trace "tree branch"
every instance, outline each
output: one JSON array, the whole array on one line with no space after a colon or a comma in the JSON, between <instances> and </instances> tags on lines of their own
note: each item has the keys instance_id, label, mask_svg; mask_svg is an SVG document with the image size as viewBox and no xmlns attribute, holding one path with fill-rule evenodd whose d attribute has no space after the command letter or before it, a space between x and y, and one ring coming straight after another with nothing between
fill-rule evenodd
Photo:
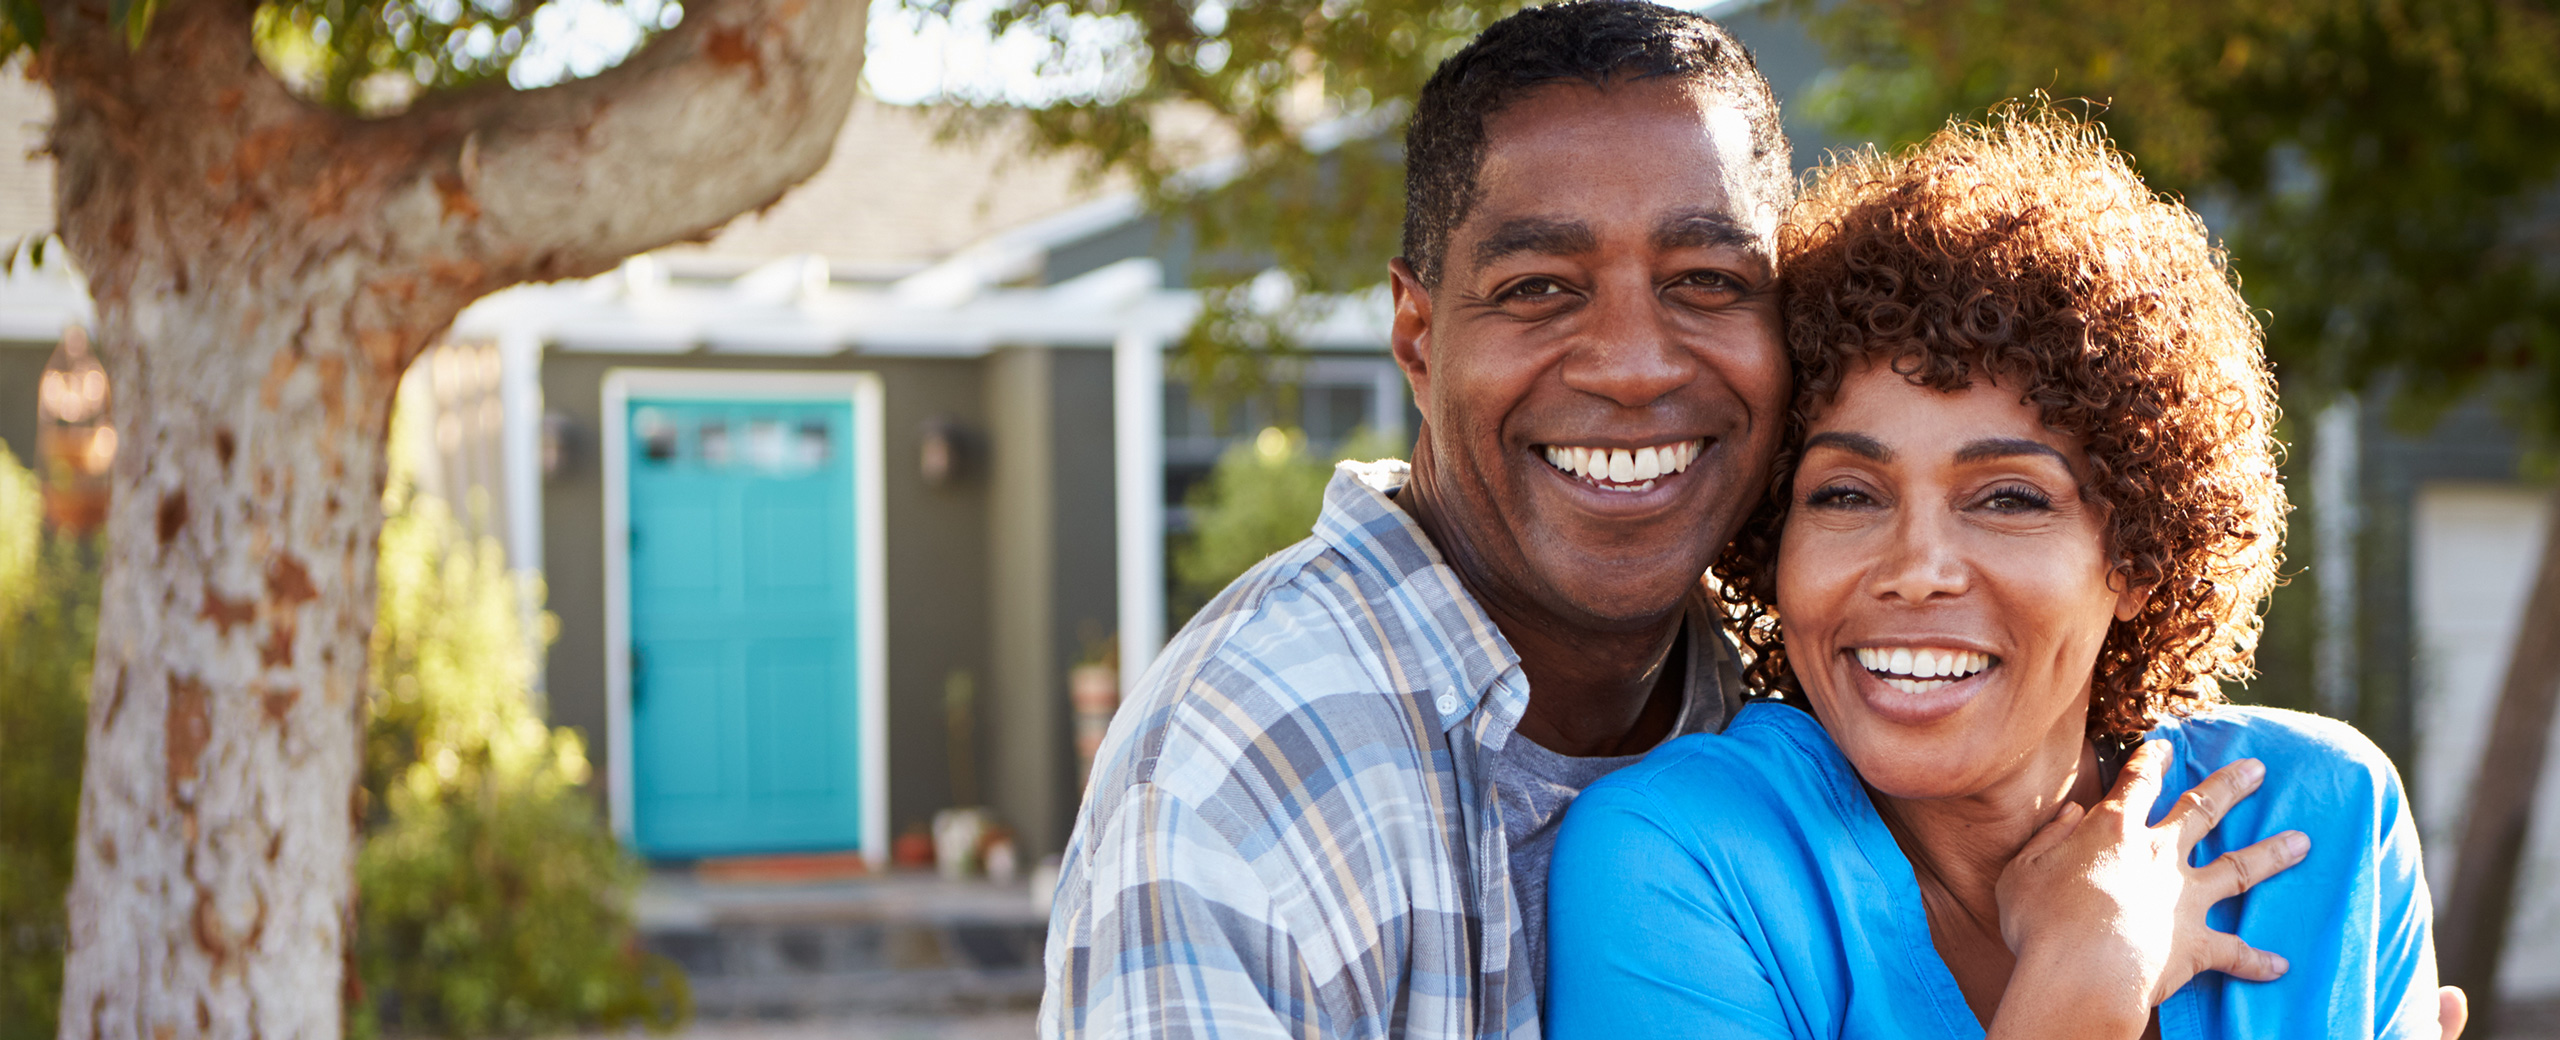
<instances>
[{"instance_id":1,"label":"tree branch","mask_svg":"<svg viewBox=\"0 0 2560 1040\"><path fill-rule=\"evenodd\" d=\"M483 90L432 102L404 116L426 131L458 132L442 163L431 164L418 186L457 230L461 255L483 265L495 284L588 275L609 268L630 255L708 233L742 213L768 205L823 166L857 92L867 8L866 0L694 0L683 22L619 66L595 77L531 91Z\"/></svg>"}]
</instances>

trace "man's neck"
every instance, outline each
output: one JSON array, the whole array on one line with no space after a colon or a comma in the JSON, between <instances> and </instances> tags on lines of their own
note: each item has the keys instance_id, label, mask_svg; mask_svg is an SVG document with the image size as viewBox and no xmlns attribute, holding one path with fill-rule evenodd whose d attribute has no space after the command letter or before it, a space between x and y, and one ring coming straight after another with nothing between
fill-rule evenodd
<instances>
[{"instance_id":1,"label":"man's neck","mask_svg":"<svg viewBox=\"0 0 2560 1040\"><path fill-rule=\"evenodd\" d=\"M1599 626L1544 608L1491 566L1437 504L1423 468L1417 464L1412 479L1395 497L1396 503L1411 515L1518 655L1530 690L1529 704L1515 732L1550 750L1574 757L1633 755L1647 751L1667 737L1679 716L1688 685L1685 663L1671 660L1685 618L1685 602L1672 604L1660 617L1626 625Z\"/></svg>"}]
</instances>

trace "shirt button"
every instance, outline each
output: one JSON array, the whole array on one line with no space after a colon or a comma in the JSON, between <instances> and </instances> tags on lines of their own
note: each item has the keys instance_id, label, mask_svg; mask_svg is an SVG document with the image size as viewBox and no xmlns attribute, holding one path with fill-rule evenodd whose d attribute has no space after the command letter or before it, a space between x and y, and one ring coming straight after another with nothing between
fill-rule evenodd
<instances>
[{"instance_id":1,"label":"shirt button","mask_svg":"<svg viewBox=\"0 0 2560 1040\"><path fill-rule=\"evenodd\" d=\"M1444 693L1438 697L1436 707L1443 715L1456 713L1459 706L1459 700L1454 694Z\"/></svg>"}]
</instances>

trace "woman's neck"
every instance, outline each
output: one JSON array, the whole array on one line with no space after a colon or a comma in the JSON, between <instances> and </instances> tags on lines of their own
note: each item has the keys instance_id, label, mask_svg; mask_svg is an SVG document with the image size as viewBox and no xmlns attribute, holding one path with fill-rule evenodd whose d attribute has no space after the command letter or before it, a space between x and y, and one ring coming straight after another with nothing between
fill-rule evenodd
<instances>
[{"instance_id":1,"label":"woman's neck","mask_svg":"<svg viewBox=\"0 0 2560 1040\"><path fill-rule=\"evenodd\" d=\"M1879 813L1914 869L1930 924L1932 940L1978 1018L1986 1024L2002 997L2015 960L2001 933L1996 896L1997 881L2011 860L2068 799L2087 808L2103 797L2095 750L2085 739L2078 744L2076 756L2061 748L2057 754L2035 756L2017 773L1975 794L1951 798L1903 799L1870 790Z\"/></svg>"}]
</instances>

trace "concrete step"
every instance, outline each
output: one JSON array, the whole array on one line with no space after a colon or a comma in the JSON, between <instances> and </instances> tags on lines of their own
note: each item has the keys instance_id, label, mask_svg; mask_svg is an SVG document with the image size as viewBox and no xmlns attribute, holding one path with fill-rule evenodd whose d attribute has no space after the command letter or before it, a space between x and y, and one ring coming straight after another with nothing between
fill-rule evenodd
<instances>
[{"instance_id":1,"label":"concrete step","mask_svg":"<svg viewBox=\"0 0 2560 1040\"><path fill-rule=\"evenodd\" d=\"M779 883L711 882L683 873L659 872L646 883L636 904L644 945L681 965L692 985L698 1015L707 1019L804 1019L847 1014L919 1014L1021 1010L1038 1006L1047 914L1035 904L1029 886L947 881L931 876L895 874L846 880Z\"/></svg>"}]
</instances>

